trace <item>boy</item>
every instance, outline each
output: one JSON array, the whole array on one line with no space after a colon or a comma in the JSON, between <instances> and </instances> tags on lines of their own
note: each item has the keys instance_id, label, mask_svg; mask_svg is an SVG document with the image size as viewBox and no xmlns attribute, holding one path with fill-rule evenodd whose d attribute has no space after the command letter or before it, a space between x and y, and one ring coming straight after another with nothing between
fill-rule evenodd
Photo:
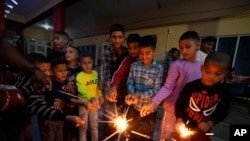
<instances>
[{"instance_id":1,"label":"boy","mask_svg":"<svg viewBox=\"0 0 250 141\"><path fill-rule=\"evenodd\" d=\"M101 104L103 100L101 100L102 98L100 91L98 87L98 75L96 71L92 70L93 64L93 60L91 56L91 55L86 54L79 57L79 65L81 66L82 70L81 72L77 74L76 81L78 93L78 96L85 99L90 103L92 103L95 105L95 109L91 110L88 111L85 107L81 106L79 108L79 115L81 119L86 121L86 123L88 122L88 118L90 120L91 134L91 140L94 141L98 141L98 114L99 104L98 100L100 97ZM87 125L86 124L79 127L79 140L82 141L86 141L86 137Z\"/></svg>"},{"instance_id":2,"label":"boy","mask_svg":"<svg viewBox=\"0 0 250 141\"><path fill-rule=\"evenodd\" d=\"M106 94L106 99L110 101L111 102L117 102L118 105L124 105L125 97L126 94L127 96L127 91L126 86L120 85L120 82L123 80L127 81L127 80L129 73L131 64L135 62L138 58L138 44L141 38L139 34L133 33L135 34L130 34L127 39L127 43L129 56L124 59L117 70L114 74L111 81L111 87L107 95ZM117 93L118 86L124 88L122 90L124 91L120 91ZM118 101L116 98L118 97ZM117 96L117 94L118 94L120 95ZM121 90L121 88L120 89Z\"/></svg>"},{"instance_id":3,"label":"boy","mask_svg":"<svg viewBox=\"0 0 250 141\"><path fill-rule=\"evenodd\" d=\"M202 78L193 81L186 84L179 97L176 103L175 111L177 120L176 125L176 130L178 133L180 125L186 125L190 130L194 130L198 132L204 133L209 131L214 125L220 122L225 119L228 113L229 105L229 99L224 86L221 82L225 77L228 72L228 69L230 65L230 58L227 54L220 52L215 52L217 53L212 53L208 55L205 61L203 66L201 66ZM195 135L189 140L195 141Z\"/></svg>"},{"instance_id":4,"label":"boy","mask_svg":"<svg viewBox=\"0 0 250 141\"><path fill-rule=\"evenodd\" d=\"M67 66L64 60L57 58L59 59L56 59L52 60L51 67L52 65L52 73L53 77L52 78L52 91L50 92L46 92L45 94L45 98L44 98L48 105L55 109L60 110L58 111L63 111L65 104L60 98L64 99L65 98L58 96L60 95L55 92L58 91L67 91L66 88L66 81L68 72L67 67ZM41 134L42 138L42 140L47 141L49 140L54 141L54 140L61 141L63 140L63 127L64 121L59 121L45 120L43 123ZM65 99L68 103L72 100L70 99Z\"/></svg>"},{"instance_id":5,"label":"boy","mask_svg":"<svg viewBox=\"0 0 250 141\"><path fill-rule=\"evenodd\" d=\"M164 110L164 114L161 125L161 140L164 141L171 138L176 120L175 114L174 109L175 111L175 104L177 99L178 99L180 92L183 88L186 83L194 80L197 79L201 78L201 74L200 67L202 64L202 62L196 61L196 53L198 49L200 46L200 39L198 33L194 31L188 31L184 33L180 36L179 42L179 46L180 52L183 57L182 59L177 60L171 64L168 73L169 74L166 79L164 84L161 88L153 98L151 103L147 105L144 105L141 111L141 116L145 116L146 115L152 111L164 100L163 106Z\"/></svg>"},{"instance_id":6,"label":"boy","mask_svg":"<svg viewBox=\"0 0 250 141\"><path fill-rule=\"evenodd\" d=\"M162 82L163 70L162 66L152 59L156 52L156 39L152 36L143 36L139 43L139 57L141 61L138 61L132 64L130 69L129 76L127 82L128 93L129 93L126 97L126 103L130 105L130 104L134 104L130 108L128 112L128 119L132 118L133 120L129 124L132 125L131 130L146 135L150 137L150 139L143 138L137 135L131 134L130 138L133 140L152 140L155 125L156 121L156 115L157 115L156 111L152 111L148 116L141 118L134 118L140 116L140 113L142 106L150 103L152 98L160 88Z\"/></svg>"},{"instance_id":7,"label":"boy","mask_svg":"<svg viewBox=\"0 0 250 141\"><path fill-rule=\"evenodd\" d=\"M68 45L69 40L70 38L68 34L69 33L67 33L64 31L59 31L55 33L54 38L54 43L56 47L56 50L54 50L48 54L48 58L51 60L57 58L64 58L65 50Z\"/></svg>"},{"instance_id":8,"label":"boy","mask_svg":"<svg viewBox=\"0 0 250 141\"><path fill-rule=\"evenodd\" d=\"M215 51L216 39L215 37L211 36L207 36L206 38L202 39L201 46L199 50L197 51L196 56L196 60L199 61L204 62L205 59L207 55L214 52Z\"/></svg>"},{"instance_id":9,"label":"boy","mask_svg":"<svg viewBox=\"0 0 250 141\"><path fill-rule=\"evenodd\" d=\"M127 56L128 56L128 52L126 47L122 46L123 43L125 38L124 35L124 31L125 33L124 27L120 24L113 24L110 28L109 30L111 45L110 47L106 48L102 54L102 64L101 68L103 73L102 74L103 81L102 90L105 95L110 87L110 82L114 72L117 70L123 59ZM105 130L104 131L104 136L106 137L113 133L114 132L113 127L113 125L109 125L108 123L104 123L103 125ZM113 112L113 103L110 102L106 100L104 102L103 108L104 106L104 111L102 112L106 113L106 110ZM109 120L107 117L103 116L103 120L105 121ZM126 83L124 81L120 83Z\"/></svg>"}]
</instances>

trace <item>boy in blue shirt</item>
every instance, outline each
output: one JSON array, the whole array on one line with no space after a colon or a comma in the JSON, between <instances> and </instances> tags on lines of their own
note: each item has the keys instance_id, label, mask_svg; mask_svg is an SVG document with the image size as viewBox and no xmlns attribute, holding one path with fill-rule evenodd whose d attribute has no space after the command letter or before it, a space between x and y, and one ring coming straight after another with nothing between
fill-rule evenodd
<instances>
[{"instance_id":1,"label":"boy in blue shirt","mask_svg":"<svg viewBox=\"0 0 250 141\"><path fill-rule=\"evenodd\" d=\"M150 103L152 98L160 88L161 86L163 74L163 70L162 66L153 59L156 52L156 39L152 36L143 36L139 43L139 57L140 61L138 61L132 64L130 69L129 76L127 82L128 95L127 95L125 100L128 105L134 104L130 108L128 112L128 119L134 118L129 124L134 126L130 126L131 130L148 136L150 138L146 138L133 134L129 135L131 140L152 140L157 115L156 111L152 112L148 116L140 118L140 111L142 106L146 105Z\"/></svg>"}]
</instances>

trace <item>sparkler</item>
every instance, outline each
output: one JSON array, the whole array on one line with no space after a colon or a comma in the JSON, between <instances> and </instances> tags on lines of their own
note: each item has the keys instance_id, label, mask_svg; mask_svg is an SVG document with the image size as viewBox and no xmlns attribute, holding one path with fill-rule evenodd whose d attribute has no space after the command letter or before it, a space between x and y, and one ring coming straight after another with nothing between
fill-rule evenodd
<instances>
[{"instance_id":1,"label":"sparkler","mask_svg":"<svg viewBox=\"0 0 250 141\"><path fill-rule=\"evenodd\" d=\"M114 111L115 109L114 113L109 111L106 108L106 113L102 113L103 115L109 119L109 121L98 121L101 122L106 123L110 123L114 124L114 126L116 129L116 131L104 139L103 141L106 141L113 137L114 135L118 134L118 138L117 141L120 141L120 138L123 132L125 132L129 125L128 123L134 119L136 118L130 119L126 119L127 114L130 106L129 106L124 110L124 114L123 112L122 115L119 116L117 110L116 103L114 103ZM131 133L132 133L139 136L149 139L151 139L151 137L147 135L140 133L139 132L131 131Z\"/></svg>"}]
</instances>

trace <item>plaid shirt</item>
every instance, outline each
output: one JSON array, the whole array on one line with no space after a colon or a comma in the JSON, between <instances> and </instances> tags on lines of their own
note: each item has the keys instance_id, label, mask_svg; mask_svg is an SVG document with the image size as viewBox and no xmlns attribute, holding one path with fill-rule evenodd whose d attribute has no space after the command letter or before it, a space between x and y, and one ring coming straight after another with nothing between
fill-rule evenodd
<instances>
[{"instance_id":1,"label":"plaid shirt","mask_svg":"<svg viewBox=\"0 0 250 141\"><path fill-rule=\"evenodd\" d=\"M102 72L102 77L104 80L104 82L109 81L111 81L112 76L114 73L118 68L121 63L126 56L128 56L128 52L127 48L122 46L122 54L120 55L117 54L115 50L114 50L112 46L111 46L104 50L104 52L102 54L102 70L103 74Z\"/></svg>"},{"instance_id":2,"label":"plaid shirt","mask_svg":"<svg viewBox=\"0 0 250 141\"><path fill-rule=\"evenodd\" d=\"M140 94L140 98L137 104L133 106L139 111L140 111L142 107L143 106L150 103L152 98L157 92L160 88L161 86L163 73L163 69L162 66L155 61L152 62L150 66L146 69L145 68L140 60L131 65L131 67L129 75L127 82L128 93L134 94L132 93L138 93Z\"/></svg>"}]
</instances>

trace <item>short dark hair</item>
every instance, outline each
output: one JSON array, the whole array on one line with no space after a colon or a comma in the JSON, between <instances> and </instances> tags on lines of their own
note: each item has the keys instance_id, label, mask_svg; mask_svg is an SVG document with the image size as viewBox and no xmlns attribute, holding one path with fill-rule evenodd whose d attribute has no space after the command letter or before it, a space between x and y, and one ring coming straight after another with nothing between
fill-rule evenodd
<instances>
[{"instance_id":1,"label":"short dark hair","mask_svg":"<svg viewBox=\"0 0 250 141\"><path fill-rule=\"evenodd\" d=\"M193 40L200 41L200 39L199 34L195 31L188 31L184 33L183 33L180 38L179 41L189 39Z\"/></svg>"},{"instance_id":2,"label":"short dark hair","mask_svg":"<svg viewBox=\"0 0 250 141\"><path fill-rule=\"evenodd\" d=\"M25 56L25 57L28 61L34 65L36 64L47 63L51 63L49 59L50 58L48 58L45 56L41 54L37 53L31 53Z\"/></svg>"},{"instance_id":3,"label":"short dark hair","mask_svg":"<svg viewBox=\"0 0 250 141\"><path fill-rule=\"evenodd\" d=\"M82 59L86 57L90 57L93 61L93 56L91 54L87 53L83 53L79 55L78 61L80 62L81 60Z\"/></svg>"},{"instance_id":4,"label":"short dark hair","mask_svg":"<svg viewBox=\"0 0 250 141\"><path fill-rule=\"evenodd\" d=\"M114 24L110 27L109 32L110 36L114 31L121 31L124 35L125 31L124 27L120 24Z\"/></svg>"},{"instance_id":5,"label":"short dark hair","mask_svg":"<svg viewBox=\"0 0 250 141\"><path fill-rule=\"evenodd\" d=\"M173 49L172 47L169 51L169 53L174 53L172 52L178 51L179 53L179 50L178 49L173 47Z\"/></svg>"},{"instance_id":6,"label":"short dark hair","mask_svg":"<svg viewBox=\"0 0 250 141\"><path fill-rule=\"evenodd\" d=\"M64 36L69 42L70 38L70 37L68 33L64 31L59 31L54 34L56 34Z\"/></svg>"},{"instance_id":7,"label":"short dark hair","mask_svg":"<svg viewBox=\"0 0 250 141\"><path fill-rule=\"evenodd\" d=\"M214 62L222 65L226 67L226 69L229 69L230 67L230 56L228 54L221 52L216 52L208 54L204 62L204 65L208 64L210 62Z\"/></svg>"},{"instance_id":8,"label":"short dark hair","mask_svg":"<svg viewBox=\"0 0 250 141\"><path fill-rule=\"evenodd\" d=\"M141 38L139 34L135 33L131 34L129 34L126 41L128 42L126 43L134 43L139 42Z\"/></svg>"},{"instance_id":9,"label":"short dark hair","mask_svg":"<svg viewBox=\"0 0 250 141\"><path fill-rule=\"evenodd\" d=\"M59 65L63 64L67 64L65 60L60 58L56 58L56 59L51 60L51 68L54 68Z\"/></svg>"},{"instance_id":10,"label":"short dark hair","mask_svg":"<svg viewBox=\"0 0 250 141\"><path fill-rule=\"evenodd\" d=\"M217 39L215 37L211 36L208 36L206 37L201 41L205 43L208 42L212 42L216 43Z\"/></svg>"},{"instance_id":11,"label":"short dark hair","mask_svg":"<svg viewBox=\"0 0 250 141\"><path fill-rule=\"evenodd\" d=\"M155 37L151 35L146 35L148 36L143 36L140 41L139 44L139 48L147 47L151 47L154 51L156 48L156 38Z\"/></svg>"}]
</instances>

